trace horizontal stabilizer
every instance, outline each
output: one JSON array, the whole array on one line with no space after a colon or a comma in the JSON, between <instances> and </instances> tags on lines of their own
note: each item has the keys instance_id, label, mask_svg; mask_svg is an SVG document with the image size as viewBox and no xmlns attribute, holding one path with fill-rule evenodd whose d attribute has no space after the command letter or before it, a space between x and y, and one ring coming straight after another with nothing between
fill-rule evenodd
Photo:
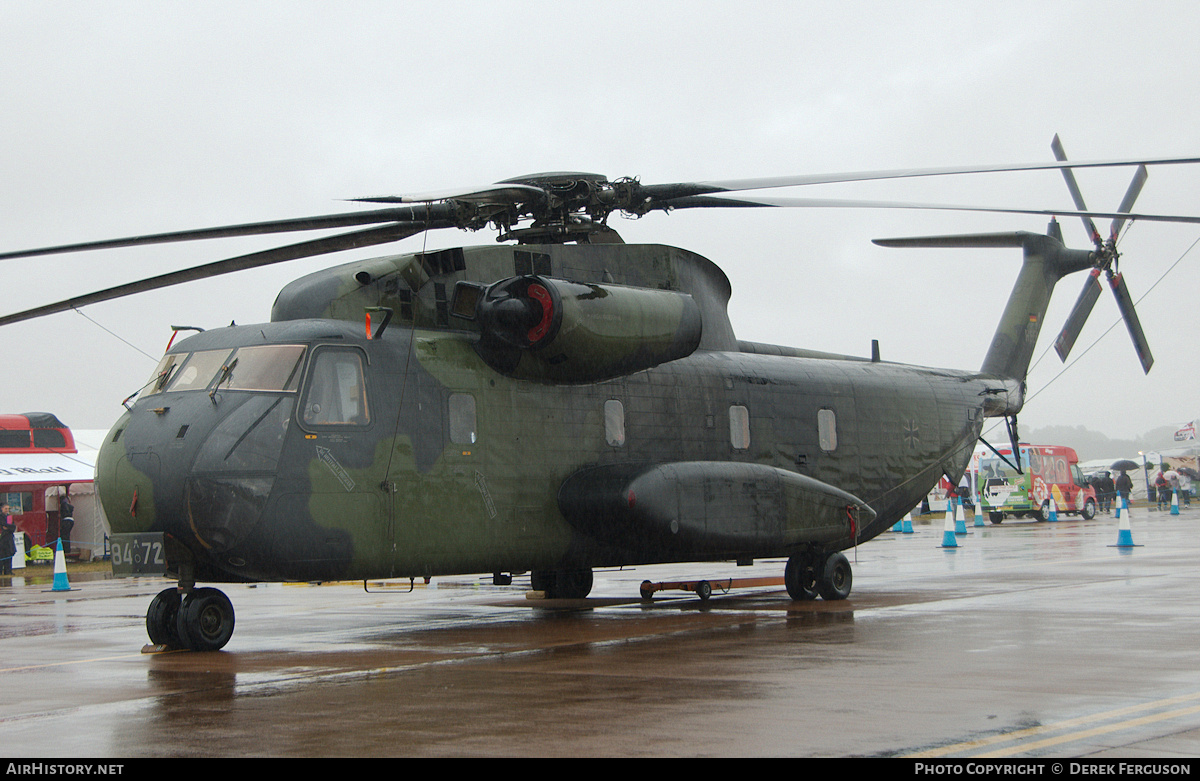
<instances>
[{"instance_id":1,"label":"horizontal stabilizer","mask_svg":"<svg viewBox=\"0 0 1200 781\"><path fill-rule=\"evenodd\" d=\"M979 248L999 248L1022 247L1028 236L1038 236L1024 231L1011 232L917 237L909 237L872 240L879 246L899 248L941 248L956 247Z\"/></svg>"}]
</instances>

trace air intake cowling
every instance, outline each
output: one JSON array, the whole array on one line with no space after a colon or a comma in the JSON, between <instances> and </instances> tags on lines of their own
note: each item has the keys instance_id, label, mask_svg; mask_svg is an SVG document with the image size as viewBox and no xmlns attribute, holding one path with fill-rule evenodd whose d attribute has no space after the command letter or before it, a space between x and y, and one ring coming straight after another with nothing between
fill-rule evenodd
<instances>
[{"instance_id":1,"label":"air intake cowling","mask_svg":"<svg viewBox=\"0 0 1200 781\"><path fill-rule=\"evenodd\" d=\"M700 310L691 296L680 292L604 284L584 284L538 276L521 276L504 280L478 291L473 314L481 330L479 353L492 368L507 376L549 383L581 383L601 381L643 370L690 355L699 345L702 329ZM456 291L456 310L460 295L467 291Z\"/></svg>"}]
</instances>

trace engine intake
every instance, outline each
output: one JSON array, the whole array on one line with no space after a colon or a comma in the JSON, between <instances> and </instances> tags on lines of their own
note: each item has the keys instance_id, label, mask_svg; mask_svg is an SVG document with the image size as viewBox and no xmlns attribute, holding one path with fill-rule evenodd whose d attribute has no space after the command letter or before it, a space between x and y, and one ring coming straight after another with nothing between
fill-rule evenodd
<instances>
[{"instance_id":1,"label":"engine intake","mask_svg":"<svg viewBox=\"0 0 1200 781\"><path fill-rule=\"evenodd\" d=\"M584 383L604 380L647 369L692 354L699 344L703 329L699 308L691 296L680 292L604 284L584 284L538 276L520 276L504 280L483 289L469 290L469 283L461 283L455 294L454 312L476 319L480 329L479 355L497 372L517 378L550 383ZM473 313L468 302L474 295Z\"/></svg>"}]
</instances>

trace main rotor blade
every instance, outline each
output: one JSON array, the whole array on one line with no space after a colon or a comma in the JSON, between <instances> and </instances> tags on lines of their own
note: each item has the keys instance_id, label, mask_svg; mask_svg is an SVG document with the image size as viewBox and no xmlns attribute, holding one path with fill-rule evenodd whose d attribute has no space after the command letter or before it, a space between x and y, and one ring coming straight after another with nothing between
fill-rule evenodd
<instances>
[{"instance_id":1,"label":"main rotor blade","mask_svg":"<svg viewBox=\"0 0 1200 781\"><path fill-rule=\"evenodd\" d=\"M644 190L655 199L663 199L714 193L831 183L981 173L1026 171L1069 168L1123 167L1141 165L1200 164L1200 157L1161 157L1152 158L1097 161L985 165L979 166L938 167L771 177L643 186Z\"/></svg>"},{"instance_id":2,"label":"main rotor blade","mask_svg":"<svg viewBox=\"0 0 1200 781\"><path fill-rule=\"evenodd\" d=\"M230 237L325 229L377 223L414 222L429 218L435 223L445 222L448 212L442 209L403 207L300 218L197 229L64 245L4 253L0 253L0 260L112 248Z\"/></svg>"},{"instance_id":3,"label":"main rotor blade","mask_svg":"<svg viewBox=\"0 0 1200 781\"><path fill-rule=\"evenodd\" d=\"M669 209L727 207L831 208L905 209L1020 214L1048 216L1082 216L1200 224L1200 216L1178 215L1137 214L1097 211L1076 211L1057 209L1020 209L996 207L983 207L892 201L779 197L767 196L759 197L743 195L714 196L701 195L675 198L663 202L662 206Z\"/></svg>"},{"instance_id":4,"label":"main rotor blade","mask_svg":"<svg viewBox=\"0 0 1200 781\"><path fill-rule=\"evenodd\" d=\"M1123 274L1115 274L1108 280L1116 298L1118 307L1125 322L1144 372L1148 373L1154 362L1149 346L1134 308L1134 303L1123 278Z\"/></svg>"},{"instance_id":5,"label":"main rotor blade","mask_svg":"<svg viewBox=\"0 0 1200 781\"><path fill-rule=\"evenodd\" d=\"M1148 172L1145 166L1139 166L1130 184L1118 210L1122 213L1127 213L1131 211L1133 205L1148 177ZM1114 218L1110 228L1110 239L1114 241L1118 238L1119 233L1125 222L1125 217Z\"/></svg>"},{"instance_id":6,"label":"main rotor blade","mask_svg":"<svg viewBox=\"0 0 1200 781\"><path fill-rule=\"evenodd\" d=\"M248 254L149 278L28 310L0 318L0 326L14 323L139 293L224 274L296 259L401 240L426 230L428 226L424 223L404 222L300 243Z\"/></svg>"},{"instance_id":7,"label":"main rotor blade","mask_svg":"<svg viewBox=\"0 0 1200 781\"><path fill-rule=\"evenodd\" d=\"M1101 268L1094 268L1090 273L1080 294L1063 328L1055 342L1055 348L1061 360L1065 362L1083 326L1100 295L1102 287L1100 282Z\"/></svg>"},{"instance_id":8,"label":"main rotor blade","mask_svg":"<svg viewBox=\"0 0 1200 781\"><path fill-rule=\"evenodd\" d=\"M1061 171L1069 191L1078 211L1086 212L1087 210L1083 197L1072 170L1067 167L1061 167ZM1083 221L1089 236L1089 240L1099 247L1102 243L1102 238L1091 217L1084 216ZM1057 133L1052 140L1051 148L1057 160L1066 162L1067 156Z\"/></svg>"},{"instance_id":9,"label":"main rotor blade","mask_svg":"<svg viewBox=\"0 0 1200 781\"><path fill-rule=\"evenodd\" d=\"M474 188L458 189L394 196L382 196L355 198L350 200L361 202L396 203L428 203L449 200L461 201L483 205L504 205L532 200L545 200L547 193L542 188L526 185L507 183L500 183L493 185Z\"/></svg>"}]
</instances>

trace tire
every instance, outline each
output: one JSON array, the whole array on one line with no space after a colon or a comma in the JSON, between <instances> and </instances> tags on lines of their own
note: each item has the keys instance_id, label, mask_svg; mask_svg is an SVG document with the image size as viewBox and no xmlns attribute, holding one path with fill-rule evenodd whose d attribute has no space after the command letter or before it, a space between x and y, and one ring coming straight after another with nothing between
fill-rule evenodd
<instances>
[{"instance_id":1,"label":"tire","mask_svg":"<svg viewBox=\"0 0 1200 781\"><path fill-rule=\"evenodd\" d=\"M1042 504L1040 508L1036 513L1036 519L1045 522L1049 520L1050 511L1049 508L1049 500L1045 500Z\"/></svg>"},{"instance_id":2,"label":"tire","mask_svg":"<svg viewBox=\"0 0 1200 781\"><path fill-rule=\"evenodd\" d=\"M1090 498L1086 500L1081 514L1084 520L1091 520L1096 516L1097 512L1096 502Z\"/></svg>"},{"instance_id":3,"label":"tire","mask_svg":"<svg viewBox=\"0 0 1200 781\"><path fill-rule=\"evenodd\" d=\"M178 648L182 646L177 627L177 619L182 600L179 591L173 587L164 590L154 597L148 609L146 617L146 627L148 636L152 644Z\"/></svg>"},{"instance_id":4,"label":"tire","mask_svg":"<svg viewBox=\"0 0 1200 781\"><path fill-rule=\"evenodd\" d=\"M1004 518L1004 513L999 511L991 511L988 515L990 523L997 525L1001 524Z\"/></svg>"},{"instance_id":5,"label":"tire","mask_svg":"<svg viewBox=\"0 0 1200 781\"><path fill-rule=\"evenodd\" d=\"M201 588L194 590L185 597L178 612L177 625L179 636L183 645L193 651L216 651L223 647L230 639L234 630L235 616L231 602L223 592L212 588Z\"/></svg>"},{"instance_id":6,"label":"tire","mask_svg":"<svg viewBox=\"0 0 1200 781\"><path fill-rule=\"evenodd\" d=\"M544 592L548 595L553 592L556 580L554 571L539 571L535 570L530 572L530 583L532 591L540 591Z\"/></svg>"},{"instance_id":7,"label":"tire","mask_svg":"<svg viewBox=\"0 0 1200 781\"><path fill-rule=\"evenodd\" d=\"M712 591L711 585L708 581L704 580L696 584L696 594L702 602L706 602L710 599Z\"/></svg>"},{"instance_id":8,"label":"tire","mask_svg":"<svg viewBox=\"0 0 1200 781\"><path fill-rule=\"evenodd\" d=\"M640 598L646 601L652 601L654 596L654 591L651 582L648 580L644 580L639 587Z\"/></svg>"},{"instance_id":9,"label":"tire","mask_svg":"<svg viewBox=\"0 0 1200 781\"><path fill-rule=\"evenodd\" d=\"M849 595L852 585L852 569L846 557L841 552L833 554L826 559L823 569L823 573L817 584L817 589L823 599L829 601L846 599Z\"/></svg>"},{"instance_id":10,"label":"tire","mask_svg":"<svg viewBox=\"0 0 1200 781\"><path fill-rule=\"evenodd\" d=\"M794 555L788 559L784 574L785 588L793 601L807 601L815 599L818 595L816 588L816 575L815 570L808 556Z\"/></svg>"},{"instance_id":11,"label":"tire","mask_svg":"<svg viewBox=\"0 0 1200 781\"><path fill-rule=\"evenodd\" d=\"M587 597L593 585L593 575L590 568L579 570L531 571L531 586L533 590L545 592L547 598L576 599L582 599Z\"/></svg>"}]
</instances>

